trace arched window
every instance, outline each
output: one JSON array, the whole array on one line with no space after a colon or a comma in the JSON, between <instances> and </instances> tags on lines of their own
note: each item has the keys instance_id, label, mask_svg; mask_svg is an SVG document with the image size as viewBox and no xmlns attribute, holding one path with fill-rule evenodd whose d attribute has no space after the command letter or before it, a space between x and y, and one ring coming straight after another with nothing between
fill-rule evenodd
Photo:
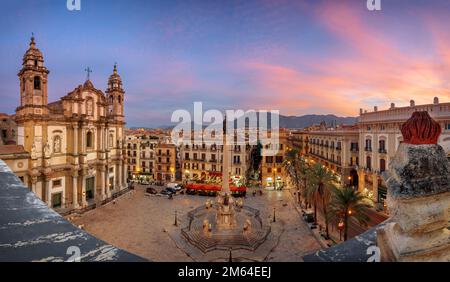
<instances>
[{"instance_id":1,"label":"arched window","mask_svg":"<svg viewBox=\"0 0 450 282\"><path fill-rule=\"evenodd\" d=\"M24 93L26 84L26 79L25 76L22 80L22 90Z\"/></svg>"},{"instance_id":2,"label":"arched window","mask_svg":"<svg viewBox=\"0 0 450 282\"><path fill-rule=\"evenodd\" d=\"M118 103L121 104L122 100L121 101L121 96L118 96Z\"/></svg>"},{"instance_id":3,"label":"arched window","mask_svg":"<svg viewBox=\"0 0 450 282\"><path fill-rule=\"evenodd\" d=\"M109 99L111 104L112 104L114 99L113 96L110 96Z\"/></svg>"},{"instance_id":4,"label":"arched window","mask_svg":"<svg viewBox=\"0 0 450 282\"><path fill-rule=\"evenodd\" d=\"M41 88L41 80L39 76L35 76L34 79L34 89L36 90L40 90Z\"/></svg>"},{"instance_id":5,"label":"arched window","mask_svg":"<svg viewBox=\"0 0 450 282\"><path fill-rule=\"evenodd\" d=\"M89 131L88 133L87 131L86 140L86 147L91 148L93 147L93 135L91 131Z\"/></svg>"},{"instance_id":6,"label":"arched window","mask_svg":"<svg viewBox=\"0 0 450 282\"><path fill-rule=\"evenodd\" d=\"M367 156L366 161L366 168L371 169L371 157L369 156Z\"/></svg>"},{"instance_id":7,"label":"arched window","mask_svg":"<svg viewBox=\"0 0 450 282\"><path fill-rule=\"evenodd\" d=\"M384 159L380 159L380 172L384 172L386 169L386 161Z\"/></svg>"},{"instance_id":8,"label":"arched window","mask_svg":"<svg viewBox=\"0 0 450 282\"><path fill-rule=\"evenodd\" d=\"M379 152L382 153L386 153L386 141L384 139L380 139L382 140L379 140Z\"/></svg>"},{"instance_id":9,"label":"arched window","mask_svg":"<svg viewBox=\"0 0 450 282\"><path fill-rule=\"evenodd\" d=\"M61 153L61 137L58 135L53 138L53 152L56 153Z\"/></svg>"},{"instance_id":10,"label":"arched window","mask_svg":"<svg viewBox=\"0 0 450 282\"><path fill-rule=\"evenodd\" d=\"M371 151L372 149L372 140L370 139L366 139L365 142L365 146L366 144L365 149L367 151Z\"/></svg>"}]
</instances>

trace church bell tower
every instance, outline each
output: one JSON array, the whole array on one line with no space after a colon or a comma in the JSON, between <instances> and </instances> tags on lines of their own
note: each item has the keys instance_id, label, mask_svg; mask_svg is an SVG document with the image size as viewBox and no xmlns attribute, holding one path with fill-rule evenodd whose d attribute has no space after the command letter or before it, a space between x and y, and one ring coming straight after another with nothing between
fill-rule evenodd
<instances>
[{"instance_id":1,"label":"church bell tower","mask_svg":"<svg viewBox=\"0 0 450 282\"><path fill-rule=\"evenodd\" d=\"M18 75L20 82L20 106L17 108L16 113L17 118L27 116L44 115L48 115L48 110L47 106L48 102L47 79L49 72L44 65L44 61L42 53L36 46L35 39L32 35L29 45L29 47L23 57L22 68L19 72Z\"/></svg>"},{"instance_id":2,"label":"church bell tower","mask_svg":"<svg viewBox=\"0 0 450 282\"><path fill-rule=\"evenodd\" d=\"M113 74L109 78L108 83L108 87L106 91L108 102L108 116L112 118L117 121L124 121L124 97L125 91L123 90L121 78L118 73L117 68L117 64L114 65Z\"/></svg>"}]
</instances>

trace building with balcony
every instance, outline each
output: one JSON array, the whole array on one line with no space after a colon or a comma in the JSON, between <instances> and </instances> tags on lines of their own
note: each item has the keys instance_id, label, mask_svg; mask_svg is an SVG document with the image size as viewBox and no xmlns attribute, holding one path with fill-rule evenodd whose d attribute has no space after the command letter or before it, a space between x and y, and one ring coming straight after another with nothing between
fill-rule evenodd
<instances>
[{"instance_id":1,"label":"building with balcony","mask_svg":"<svg viewBox=\"0 0 450 282\"><path fill-rule=\"evenodd\" d=\"M357 125L353 126L341 126L333 128L328 128L324 125L303 130L290 132L289 144L293 147L298 149L302 154L315 161L321 163L338 174L342 185L350 185L356 187L365 194L370 197L377 203L379 209L384 209L387 192L386 186L381 176L384 171L388 170L388 164L393 157L399 145L402 141L401 126L416 111L426 111L441 125L442 133L439 138L438 142L450 158L450 103L439 103L439 98L434 98L433 104L416 105L412 99L409 106L403 107L397 107L392 103L390 108L380 111L376 106L372 112L365 111L361 109Z\"/></svg>"},{"instance_id":2,"label":"building with balcony","mask_svg":"<svg viewBox=\"0 0 450 282\"><path fill-rule=\"evenodd\" d=\"M317 127L304 130L291 132L289 139L289 143L293 148L297 148L303 155L307 156L309 160L320 163L331 170L338 175L341 185L348 185L358 187L359 180L356 168L359 163L359 147L358 127L355 125L343 125L332 128L328 128L324 125L318 128Z\"/></svg>"},{"instance_id":3,"label":"building with balcony","mask_svg":"<svg viewBox=\"0 0 450 282\"><path fill-rule=\"evenodd\" d=\"M184 144L180 146L180 153L183 178L184 181L190 181L194 180L210 182L220 181L223 169L222 165L223 151L223 146L221 145L203 143L202 145L190 144ZM248 168L250 155L250 145L238 144L240 145L231 145L230 152L230 160L231 164L230 171L230 177L236 184L241 182L245 179Z\"/></svg>"},{"instance_id":4,"label":"building with balcony","mask_svg":"<svg viewBox=\"0 0 450 282\"><path fill-rule=\"evenodd\" d=\"M399 107L392 103L389 109L379 111L377 106L371 112L360 109L360 114L358 119L359 131L359 143L362 144L359 154L360 163L358 167L359 183L359 189L372 195L375 202L379 203L380 207L385 207L385 202L387 191L386 185L382 179L381 174L388 169L388 164L393 157L399 145L402 141L401 127L403 123L410 118L413 112L418 111L427 111L431 117L441 125L442 133L439 138L438 142L450 158L450 103L439 103L439 99L435 97L432 104L416 105L414 100L411 100L409 106Z\"/></svg>"},{"instance_id":5,"label":"building with balcony","mask_svg":"<svg viewBox=\"0 0 450 282\"><path fill-rule=\"evenodd\" d=\"M289 148L288 143L288 132L284 130L279 130L279 140L278 144L274 144L270 143L266 144L262 144L261 178L261 184L263 188L271 190L278 190L283 188L286 184L286 173L285 166L284 162L286 153ZM267 154L267 150L276 150L276 155Z\"/></svg>"}]
</instances>

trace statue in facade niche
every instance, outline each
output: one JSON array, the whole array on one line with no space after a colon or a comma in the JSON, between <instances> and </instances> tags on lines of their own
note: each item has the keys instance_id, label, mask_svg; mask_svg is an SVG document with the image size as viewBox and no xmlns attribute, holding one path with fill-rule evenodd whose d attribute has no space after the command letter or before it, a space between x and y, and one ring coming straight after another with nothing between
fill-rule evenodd
<instances>
[{"instance_id":1,"label":"statue in facade niche","mask_svg":"<svg viewBox=\"0 0 450 282\"><path fill-rule=\"evenodd\" d=\"M59 136L56 136L54 140L54 146L53 151L56 153L60 153L61 151L61 140Z\"/></svg>"},{"instance_id":2,"label":"statue in facade niche","mask_svg":"<svg viewBox=\"0 0 450 282\"><path fill-rule=\"evenodd\" d=\"M31 149L31 157L32 159L36 159L37 157L37 152L35 143L33 142Z\"/></svg>"},{"instance_id":3,"label":"statue in facade niche","mask_svg":"<svg viewBox=\"0 0 450 282\"><path fill-rule=\"evenodd\" d=\"M50 158L51 154L51 148L49 142L47 141L44 147L44 154L45 158Z\"/></svg>"}]
</instances>

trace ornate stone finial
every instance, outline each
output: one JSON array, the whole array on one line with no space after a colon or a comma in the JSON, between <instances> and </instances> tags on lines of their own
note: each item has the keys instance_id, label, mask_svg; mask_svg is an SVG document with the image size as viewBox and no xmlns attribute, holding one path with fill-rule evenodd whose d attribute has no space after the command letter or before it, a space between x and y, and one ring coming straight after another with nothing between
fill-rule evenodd
<instances>
[{"instance_id":1,"label":"ornate stone finial","mask_svg":"<svg viewBox=\"0 0 450 282\"><path fill-rule=\"evenodd\" d=\"M34 48L35 44L35 39L33 31L32 34L30 41L30 46L33 46Z\"/></svg>"},{"instance_id":2,"label":"ornate stone finial","mask_svg":"<svg viewBox=\"0 0 450 282\"><path fill-rule=\"evenodd\" d=\"M113 73L116 74L117 74L117 62L115 62L114 65Z\"/></svg>"},{"instance_id":3,"label":"ornate stone finial","mask_svg":"<svg viewBox=\"0 0 450 282\"><path fill-rule=\"evenodd\" d=\"M441 131L440 125L430 117L427 112L414 112L412 116L402 127L404 142L400 144L395 155L389 163L389 170L384 173L383 177L388 189L387 198L387 205L391 216L388 223L377 230L377 243L380 248L382 261L450 261L450 230L447 229L448 225L450 198L450 164L442 147L436 143Z\"/></svg>"},{"instance_id":4,"label":"ornate stone finial","mask_svg":"<svg viewBox=\"0 0 450 282\"><path fill-rule=\"evenodd\" d=\"M428 112L424 111L420 112L416 111L412 115L410 119L405 122L402 126L401 130L403 137L404 143L416 145L429 144L437 144L438 139L441 133L441 129L440 125L429 116Z\"/></svg>"}]
</instances>

